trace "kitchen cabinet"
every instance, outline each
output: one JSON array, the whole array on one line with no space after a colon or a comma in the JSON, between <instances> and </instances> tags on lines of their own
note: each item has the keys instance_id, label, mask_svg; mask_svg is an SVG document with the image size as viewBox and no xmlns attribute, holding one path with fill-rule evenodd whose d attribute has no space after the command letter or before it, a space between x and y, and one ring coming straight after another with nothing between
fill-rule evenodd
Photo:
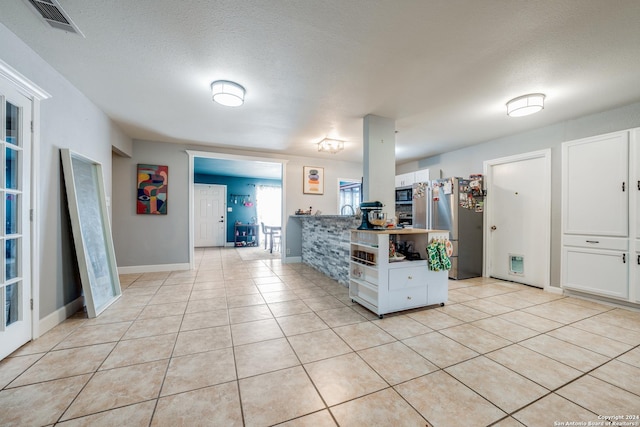
<instances>
[{"instance_id":1,"label":"kitchen cabinet","mask_svg":"<svg viewBox=\"0 0 640 427\"><path fill-rule=\"evenodd\" d=\"M638 219L640 183L639 129L616 132L564 143L562 149L562 287L570 291L577 291L632 302L640 302L640 245L640 223Z\"/></svg>"},{"instance_id":2,"label":"kitchen cabinet","mask_svg":"<svg viewBox=\"0 0 640 427\"><path fill-rule=\"evenodd\" d=\"M448 238L448 232L419 229L402 229L400 230L351 230L350 252L349 293L351 299L372 311L382 318L384 314L420 307L439 304L444 305L448 297L448 271L432 271L428 269L426 249L428 242L434 238ZM413 261L390 259L389 250L391 242L411 242L413 247L420 255L422 259Z\"/></svg>"},{"instance_id":3,"label":"kitchen cabinet","mask_svg":"<svg viewBox=\"0 0 640 427\"><path fill-rule=\"evenodd\" d=\"M415 183L422 182L427 182L431 179L430 176L430 169L423 169L418 171L397 175L395 177L395 188L402 187L411 186Z\"/></svg>"},{"instance_id":4,"label":"kitchen cabinet","mask_svg":"<svg viewBox=\"0 0 640 427\"><path fill-rule=\"evenodd\" d=\"M627 237L629 208L628 202L629 186L629 132L617 132L615 133L574 141L563 144L563 191L564 233L571 234Z\"/></svg>"},{"instance_id":5,"label":"kitchen cabinet","mask_svg":"<svg viewBox=\"0 0 640 427\"><path fill-rule=\"evenodd\" d=\"M430 180L430 176L429 169L422 169L424 170L419 170L414 173L414 181L415 183L424 182L429 182Z\"/></svg>"},{"instance_id":6,"label":"kitchen cabinet","mask_svg":"<svg viewBox=\"0 0 640 427\"><path fill-rule=\"evenodd\" d=\"M411 173L407 173L395 176L395 187L397 188L399 187L412 186L415 181L415 175L412 171Z\"/></svg>"}]
</instances>

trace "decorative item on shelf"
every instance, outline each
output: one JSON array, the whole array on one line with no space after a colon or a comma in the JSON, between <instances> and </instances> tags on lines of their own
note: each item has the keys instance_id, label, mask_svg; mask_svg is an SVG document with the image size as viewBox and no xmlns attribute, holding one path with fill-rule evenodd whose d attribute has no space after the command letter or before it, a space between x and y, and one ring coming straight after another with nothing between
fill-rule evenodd
<instances>
[{"instance_id":1,"label":"decorative item on shelf","mask_svg":"<svg viewBox=\"0 0 640 427\"><path fill-rule=\"evenodd\" d=\"M296 210L295 215L311 215L312 211L312 207L310 205L309 210L305 211L304 211L301 209Z\"/></svg>"}]
</instances>

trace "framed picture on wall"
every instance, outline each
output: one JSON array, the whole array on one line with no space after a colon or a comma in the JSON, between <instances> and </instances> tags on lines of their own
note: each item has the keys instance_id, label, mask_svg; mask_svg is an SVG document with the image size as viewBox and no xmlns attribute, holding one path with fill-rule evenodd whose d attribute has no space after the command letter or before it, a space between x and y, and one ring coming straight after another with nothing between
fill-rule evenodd
<instances>
[{"instance_id":1,"label":"framed picture on wall","mask_svg":"<svg viewBox=\"0 0 640 427\"><path fill-rule=\"evenodd\" d=\"M320 167L304 166L303 169L303 194L313 194L322 195L324 192L324 169Z\"/></svg>"},{"instance_id":2,"label":"framed picture on wall","mask_svg":"<svg viewBox=\"0 0 640 427\"><path fill-rule=\"evenodd\" d=\"M137 199L136 208L137 214L167 215L167 210L168 170L168 166L143 164L137 164Z\"/></svg>"}]
</instances>

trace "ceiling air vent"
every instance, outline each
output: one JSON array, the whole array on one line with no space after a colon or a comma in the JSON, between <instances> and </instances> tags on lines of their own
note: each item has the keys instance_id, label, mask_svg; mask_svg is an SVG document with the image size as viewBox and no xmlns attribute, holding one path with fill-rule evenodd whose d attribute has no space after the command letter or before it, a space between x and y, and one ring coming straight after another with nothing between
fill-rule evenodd
<instances>
[{"instance_id":1,"label":"ceiling air vent","mask_svg":"<svg viewBox=\"0 0 640 427\"><path fill-rule=\"evenodd\" d=\"M23 0L28 4L33 7L34 10L41 19L52 27L58 29L77 34L84 37L83 33L79 29L64 10L62 8L58 0Z\"/></svg>"}]
</instances>

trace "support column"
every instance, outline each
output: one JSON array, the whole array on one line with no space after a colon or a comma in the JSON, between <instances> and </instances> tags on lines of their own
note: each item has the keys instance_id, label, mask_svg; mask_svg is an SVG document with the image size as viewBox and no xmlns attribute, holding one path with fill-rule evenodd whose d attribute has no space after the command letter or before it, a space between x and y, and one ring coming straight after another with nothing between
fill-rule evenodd
<instances>
[{"instance_id":1,"label":"support column","mask_svg":"<svg viewBox=\"0 0 640 427\"><path fill-rule=\"evenodd\" d=\"M380 201L385 205L382 211L387 213L387 218L395 218L395 120L373 115L364 116L363 159L363 201Z\"/></svg>"}]
</instances>

